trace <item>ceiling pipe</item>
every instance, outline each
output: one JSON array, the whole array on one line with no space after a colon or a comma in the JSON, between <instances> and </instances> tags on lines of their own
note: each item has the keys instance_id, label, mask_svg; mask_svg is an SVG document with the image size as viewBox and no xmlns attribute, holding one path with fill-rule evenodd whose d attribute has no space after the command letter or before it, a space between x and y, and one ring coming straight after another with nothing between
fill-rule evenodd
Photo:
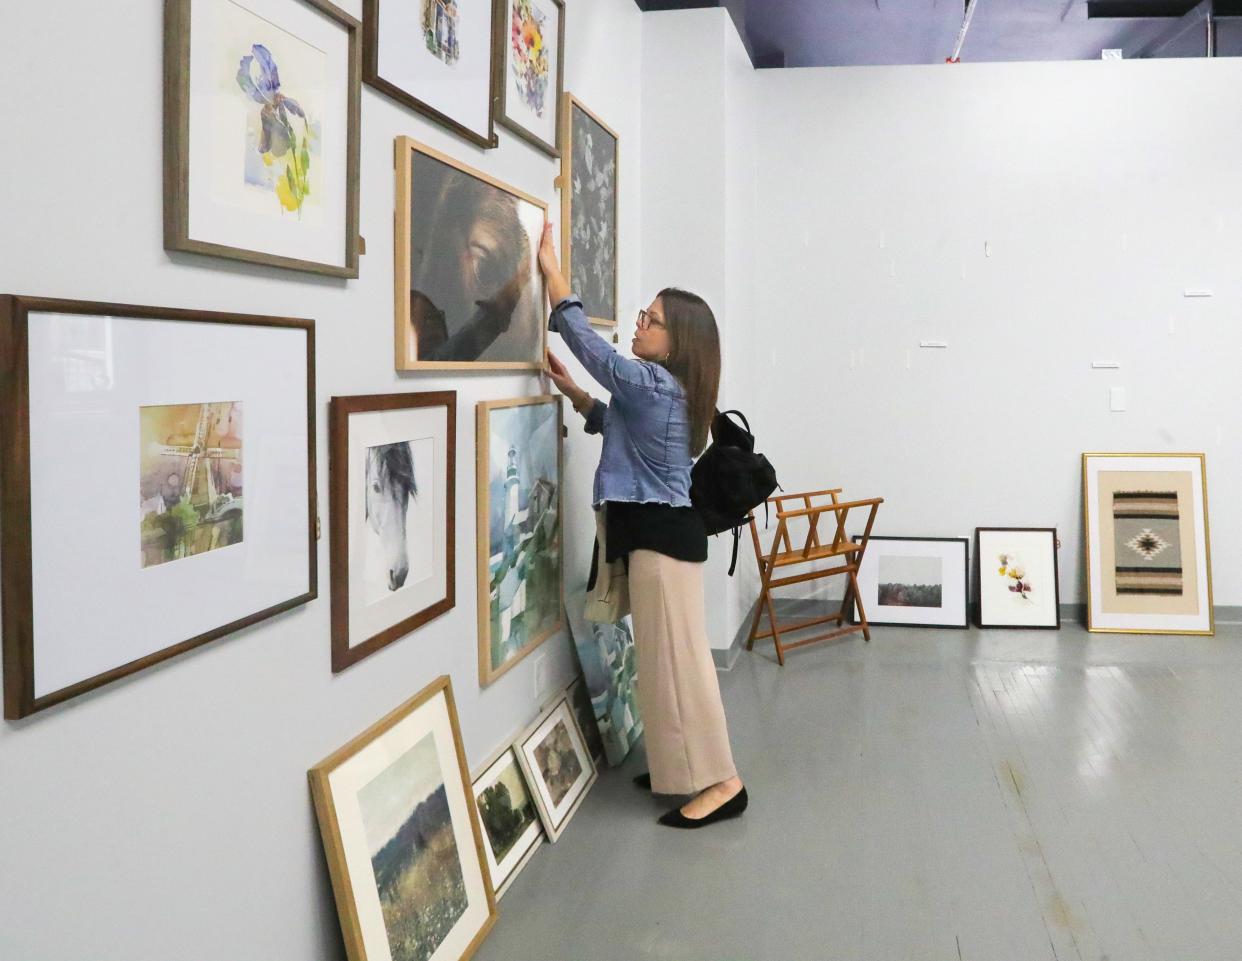
<instances>
[{"instance_id":1,"label":"ceiling pipe","mask_svg":"<svg viewBox=\"0 0 1242 961\"><path fill-rule=\"evenodd\" d=\"M1202 0L1198 4L1188 11L1159 36L1143 47L1133 50L1127 49L1124 54L1128 58L1148 58L1158 56L1162 50L1176 41L1188 31L1207 22L1208 48L1215 48L1215 30L1213 20L1213 0Z\"/></svg>"},{"instance_id":2,"label":"ceiling pipe","mask_svg":"<svg viewBox=\"0 0 1242 961\"><path fill-rule=\"evenodd\" d=\"M965 12L962 24L951 56L945 62L954 63L960 62L960 54L963 47L966 36L970 26L977 0L969 0Z\"/></svg>"}]
</instances>

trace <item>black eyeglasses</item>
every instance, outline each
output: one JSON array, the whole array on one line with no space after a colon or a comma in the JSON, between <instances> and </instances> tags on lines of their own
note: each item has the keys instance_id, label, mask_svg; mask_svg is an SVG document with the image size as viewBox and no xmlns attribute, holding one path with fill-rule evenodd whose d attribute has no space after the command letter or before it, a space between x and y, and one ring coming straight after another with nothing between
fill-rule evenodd
<instances>
[{"instance_id":1,"label":"black eyeglasses","mask_svg":"<svg viewBox=\"0 0 1242 961\"><path fill-rule=\"evenodd\" d=\"M644 330L650 327L665 328L668 326L662 321L652 315L645 309L640 309L637 320L637 326L639 330Z\"/></svg>"}]
</instances>

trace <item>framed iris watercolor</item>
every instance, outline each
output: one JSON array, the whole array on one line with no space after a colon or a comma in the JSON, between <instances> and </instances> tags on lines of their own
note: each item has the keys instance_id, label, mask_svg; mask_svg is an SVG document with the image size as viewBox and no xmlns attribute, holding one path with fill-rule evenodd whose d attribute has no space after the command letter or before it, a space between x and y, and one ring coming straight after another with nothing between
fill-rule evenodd
<instances>
[{"instance_id":1,"label":"framed iris watercolor","mask_svg":"<svg viewBox=\"0 0 1242 961\"><path fill-rule=\"evenodd\" d=\"M1088 591L1088 630L1101 632L1211 635L1214 631L1205 456L1201 454L1128 454L1088 453L1083 455L1083 483Z\"/></svg>"},{"instance_id":2,"label":"framed iris watercolor","mask_svg":"<svg viewBox=\"0 0 1242 961\"><path fill-rule=\"evenodd\" d=\"M858 586L870 626L968 627L967 593L969 541L965 538L886 537L873 535L857 575ZM857 618L857 607L850 604L851 616ZM852 540L857 543L862 539L855 535Z\"/></svg>"},{"instance_id":3,"label":"framed iris watercolor","mask_svg":"<svg viewBox=\"0 0 1242 961\"><path fill-rule=\"evenodd\" d=\"M558 142L562 104L565 21L565 5L563 0L500 0L497 6L496 42L498 66L495 78L497 121L524 140L553 157L559 157Z\"/></svg>"},{"instance_id":4,"label":"framed iris watercolor","mask_svg":"<svg viewBox=\"0 0 1242 961\"><path fill-rule=\"evenodd\" d=\"M1033 528L977 528L975 537L976 583L980 627L1033 628L1060 628L1058 567L1057 552L1059 543L1055 529Z\"/></svg>"},{"instance_id":5,"label":"framed iris watercolor","mask_svg":"<svg viewBox=\"0 0 1242 961\"><path fill-rule=\"evenodd\" d=\"M326 0L165 0L164 241L165 249L217 256L347 278L357 277L361 41L359 23Z\"/></svg>"},{"instance_id":6,"label":"framed iris watercolor","mask_svg":"<svg viewBox=\"0 0 1242 961\"><path fill-rule=\"evenodd\" d=\"M532 796L512 745L506 745L483 765L473 780L473 795L481 825L487 866L497 898L501 897L544 840L544 834Z\"/></svg>"},{"instance_id":7,"label":"framed iris watercolor","mask_svg":"<svg viewBox=\"0 0 1242 961\"><path fill-rule=\"evenodd\" d=\"M329 418L330 535L332 564L332 670L341 671L455 606L456 395L455 391L336 397L331 400Z\"/></svg>"},{"instance_id":8,"label":"framed iris watercolor","mask_svg":"<svg viewBox=\"0 0 1242 961\"><path fill-rule=\"evenodd\" d=\"M562 469L562 412L559 395L480 402L477 409L477 446L476 457L479 680L484 687L502 675L563 626L561 483Z\"/></svg>"},{"instance_id":9,"label":"framed iris watercolor","mask_svg":"<svg viewBox=\"0 0 1242 961\"><path fill-rule=\"evenodd\" d=\"M363 0L364 40L364 82L480 148L494 147L492 82L494 67L493 46L494 8L505 0Z\"/></svg>"},{"instance_id":10,"label":"framed iris watercolor","mask_svg":"<svg viewBox=\"0 0 1242 961\"><path fill-rule=\"evenodd\" d=\"M637 699L637 670L631 621L628 616L615 623L602 623L588 620L583 614L586 600L586 585L583 581L570 594L566 605L578 660L583 672L582 684L586 702L590 705L589 724L579 715L579 722L588 741L596 731L610 767L620 765L644 731ZM571 700L577 711L578 702Z\"/></svg>"},{"instance_id":11,"label":"framed iris watercolor","mask_svg":"<svg viewBox=\"0 0 1242 961\"><path fill-rule=\"evenodd\" d=\"M310 788L321 832L348 958L352 961L458 961L471 957L497 920L495 898L484 858L484 845L462 747L458 718L449 677L444 675L309 771Z\"/></svg>"},{"instance_id":12,"label":"framed iris watercolor","mask_svg":"<svg viewBox=\"0 0 1242 961\"><path fill-rule=\"evenodd\" d=\"M617 325L618 184L619 154L617 134L570 93L565 93L562 111L562 161L559 182L561 190L561 247L564 270L572 290L582 299L584 311L593 323L610 326Z\"/></svg>"},{"instance_id":13,"label":"framed iris watercolor","mask_svg":"<svg viewBox=\"0 0 1242 961\"><path fill-rule=\"evenodd\" d=\"M19 719L311 600L317 595L314 418L314 326L307 320L22 297L0 297L0 411L0 463L5 717Z\"/></svg>"},{"instance_id":14,"label":"framed iris watercolor","mask_svg":"<svg viewBox=\"0 0 1242 961\"><path fill-rule=\"evenodd\" d=\"M546 834L552 842L557 840L597 778L597 772L567 698L562 696L553 706L536 720L518 740L516 747L518 758L532 791L537 809Z\"/></svg>"},{"instance_id":15,"label":"framed iris watercolor","mask_svg":"<svg viewBox=\"0 0 1242 961\"><path fill-rule=\"evenodd\" d=\"M395 340L397 369L542 369L546 331L544 281L537 265L537 251L546 214L546 204L406 137L396 140Z\"/></svg>"}]
</instances>

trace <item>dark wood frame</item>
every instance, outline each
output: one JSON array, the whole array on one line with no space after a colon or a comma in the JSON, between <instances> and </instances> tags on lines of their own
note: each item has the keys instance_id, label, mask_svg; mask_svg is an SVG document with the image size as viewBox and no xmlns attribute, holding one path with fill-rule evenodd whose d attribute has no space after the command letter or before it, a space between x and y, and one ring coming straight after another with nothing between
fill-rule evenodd
<instances>
[{"instance_id":1,"label":"dark wood frame","mask_svg":"<svg viewBox=\"0 0 1242 961\"><path fill-rule=\"evenodd\" d=\"M977 527L975 531L974 545L975 555L975 622L980 629L996 628L1050 630L1059 630L1061 626L1059 584L1059 564L1058 551L1060 544L1056 528L998 527ZM1055 602L1054 606L1056 621L1053 625L1029 625L985 624L983 619L981 586L982 576L982 569L980 545L980 533L994 533L1016 532L1023 533L1048 533L1052 539Z\"/></svg>"},{"instance_id":2,"label":"dark wood frame","mask_svg":"<svg viewBox=\"0 0 1242 961\"><path fill-rule=\"evenodd\" d=\"M615 229L613 275L614 307L619 314L620 203L620 135L571 93L566 92L563 96L564 103L561 115L562 132L560 137L561 155L561 171L554 184L560 190L561 216L561 252L563 273L573 288L572 253L573 175L572 171L573 123L573 108L578 108L613 138L616 181L613 200L614 224ZM619 317L609 318L587 317L591 322L598 325L616 328L619 324Z\"/></svg>"},{"instance_id":3,"label":"dark wood frame","mask_svg":"<svg viewBox=\"0 0 1242 961\"><path fill-rule=\"evenodd\" d=\"M329 530L330 534L332 667L333 673L340 672L451 609L455 606L455 584L456 418L457 396L455 391L332 397L329 407ZM350 416L357 413L425 408L441 406L446 410L445 494L446 498L446 594L444 598L403 619L357 645L349 645L349 480L348 461Z\"/></svg>"},{"instance_id":4,"label":"dark wood frame","mask_svg":"<svg viewBox=\"0 0 1242 961\"><path fill-rule=\"evenodd\" d=\"M872 535L870 541L888 541L961 543L964 547L963 585L965 597L964 602L963 621L959 624L916 624L900 622L881 622L869 618L868 623L872 626L882 626L945 629L968 629L971 625L971 608L970 589L971 583L970 566L971 543L969 538L937 537L909 537ZM854 604L849 605L851 620L854 615ZM852 540L859 541L856 534Z\"/></svg>"},{"instance_id":5,"label":"dark wood frame","mask_svg":"<svg viewBox=\"0 0 1242 961\"><path fill-rule=\"evenodd\" d=\"M164 35L164 202L164 249L220 257L349 279L358 277L360 248L359 217L361 93L361 23L327 0L297 0L340 24L349 34L347 134L345 183L346 197L345 224L345 264L340 266L198 240L189 237L189 164L190 6L196 0L165 0Z\"/></svg>"},{"instance_id":6,"label":"dark wood frame","mask_svg":"<svg viewBox=\"0 0 1242 961\"><path fill-rule=\"evenodd\" d=\"M489 72L487 87L488 109L488 134L482 135L450 117L379 74L378 65L379 25L379 6L382 0L363 0L363 61L362 80L369 86L482 149L490 149L498 146L498 138L495 132L496 106L493 94L496 69L495 46L495 7L503 0L492 0L492 28L487 36L493 47L488 58Z\"/></svg>"},{"instance_id":7,"label":"dark wood frame","mask_svg":"<svg viewBox=\"0 0 1242 961\"><path fill-rule=\"evenodd\" d=\"M323 841L344 941L349 961L368 961L356 910L356 904L330 783L331 772L443 692L470 823L487 900L488 918L457 961L465 961L473 955L498 919L496 901L483 847L481 827L474 801L473 786L467 766L451 682L449 675L443 675L307 772L309 785Z\"/></svg>"},{"instance_id":8,"label":"dark wood frame","mask_svg":"<svg viewBox=\"0 0 1242 961\"><path fill-rule=\"evenodd\" d=\"M495 63L493 67L493 111L494 121L539 150L553 158L561 158L560 139L562 121L564 86L564 52L566 13L564 0L550 0L558 9L557 77L553 100L555 115L553 136L556 142L549 143L531 132L508 116L506 85L509 46L508 41L509 31L508 16L509 6L514 0L497 0L494 4L494 33L493 48L495 55Z\"/></svg>"},{"instance_id":9,"label":"dark wood frame","mask_svg":"<svg viewBox=\"0 0 1242 961\"><path fill-rule=\"evenodd\" d=\"M0 296L0 409L4 415L0 419L0 589L3 599L4 717L10 720L23 718L317 598L317 516L315 404L315 332L312 320L19 296ZM30 453L30 420L28 326L30 313L64 313L171 321L301 329L306 332L307 359L308 543L309 566L307 592L38 698L34 693L34 649Z\"/></svg>"}]
</instances>

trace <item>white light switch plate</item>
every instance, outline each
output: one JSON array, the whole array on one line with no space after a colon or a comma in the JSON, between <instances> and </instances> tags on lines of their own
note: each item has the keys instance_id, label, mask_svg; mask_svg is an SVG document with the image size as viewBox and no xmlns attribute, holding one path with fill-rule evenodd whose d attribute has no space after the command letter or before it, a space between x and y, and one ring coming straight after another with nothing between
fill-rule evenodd
<instances>
[{"instance_id":1,"label":"white light switch plate","mask_svg":"<svg viewBox=\"0 0 1242 961\"><path fill-rule=\"evenodd\" d=\"M1126 409L1126 389L1123 387L1110 387L1109 396L1110 411L1115 412L1124 412Z\"/></svg>"},{"instance_id":2,"label":"white light switch plate","mask_svg":"<svg viewBox=\"0 0 1242 961\"><path fill-rule=\"evenodd\" d=\"M548 654L539 655L534 665L534 682L536 699L545 693L549 686L550 682L549 672L550 668Z\"/></svg>"}]
</instances>

